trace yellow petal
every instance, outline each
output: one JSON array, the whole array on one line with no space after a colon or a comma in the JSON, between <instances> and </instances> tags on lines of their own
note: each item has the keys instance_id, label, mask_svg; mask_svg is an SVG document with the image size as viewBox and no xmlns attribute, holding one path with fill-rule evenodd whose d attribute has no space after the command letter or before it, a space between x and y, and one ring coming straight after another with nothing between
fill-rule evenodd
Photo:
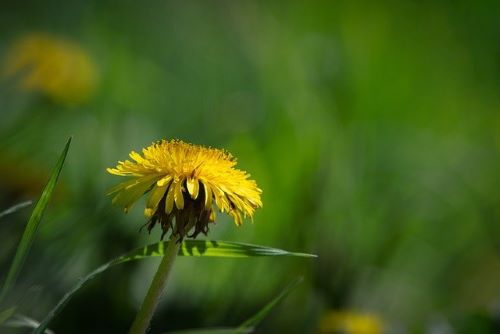
<instances>
[{"instance_id":1,"label":"yellow petal","mask_svg":"<svg viewBox=\"0 0 500 334\"><path fill-rule=\"evenodd\" d=\"M115 168L107 168L106 171L111 174L121 176L124 174L122 172Z\"/></svg>"},{"instance_id":2,"label":"yellow petal","mask_svg":"<svg viewBox=\"0 0 500 334\"><path fill-rule=\"evenodd\" d=\"M172 212L174 200L174 196L175 184L171 183L169 188L166 199L165 208L165 212L166 214L170 214Z\"/></svg>"},{"instance_id":3,"label":"yellow petal","mask_svg":"<svg viewBox=\"0 0 500 334\"><path fill-rule=\"evenodd\" d=\"M110 195L128 187L128 186L133 185L137 183L137 179L134 178L134 179L124 182L121 183L113 187L108 190L107 195Z\"/></svg>"},{"instance_id":4,"label":"yellow petal","mask_svg":"<svg viewBox=\"0 0 500 334\"><path fill-rule=\"evenodd\" d=\"M131 159L132 158L134 160L138 163L142 163L144 160L141 155L134 151L131 151L129 155Z\"/></svg>"},{"instance_id":5,"label":"yellow petal","mask_svg":"<svg viewBox=\"0 0 500 334\"><path fill-rule=\"evenodd\" d=\"M216 219L216 214L214 210L211 210L209 218L209 222L214 222Z\"/></svg>"},{"instance_id":6,"label":"yellow petal","mask_svg":"<svg viewBox=\"0 0 500 334\"><path fill-rule=\"evenodd\" d=\"M184 207L184 200L182 190L182 181L181 183L180 181L175 184L175 189L174 196L176 207L180 210L182 210Z\"/></svg>"},{"instance_id":7,"label":"yellow petal","mask_svg":"<svg viewBox=\"0 0 500 334\"><path fill-rule=\"evenodd\" d=\"M167 185L159 187L160 186L155 186L151 192L151 193L147 202L145 212L144 210L145 215L149 218L155 213L159 203L163 196L164 196L167 189Z\"/></svg>"},{"instance_id":8,"label":"yellow petal","mask_svg":"<svg viewBox=\"0 0 500 334\"><path fill-rule=\"evenodd\" d=\"M186 182L187 188L188 191L192 198L195 199L198 197L199 191L199 183L197 179L193 178L188 178Z\"/></svg>"},{"instance_id":9,"label":"yellow petal","mask_svg":"<svg viewBox=\"0 0 500 334\"><path fill-rule=\"evenodd\" d=\"M202 182L204 188L205 196L204 202L206 210L207 209L211 208L212 204L212 192L210 186L206 186L208 185L204 182Z\"/></svg>"},{"instance_id":10,"label":"yellow petal","mask_svg":"<svg viewBox=\"0 0 500 334\"><path fill-rule=\"evenodd\" d=\"M123 206L126 212L145 192L149 191L152 186L156 181L156 177L145 177L143 178L137 179L135 184L129 185L126 188L119 191L117 195L113 198L112 203L119 206Z\"/></svg>"},{"instance_id":11,"label":"yellow petal","mask_svg":"<svg viewBox=\"0 0 500 334\"><path fill-rule=\"evenodd\" d=\"M168 175L169 176L166 176L160 179L157 183L158 186L164 186L169 184L172 180L172 176Z\"/></svg>"},{"instance_id":12,"label":"yellow petal","mask_svg":"<svg viewBox=\"0 0 500 334\"><path fill-rule=\"evenodd\" d=\"M241 216L239 212L235 210L231 211L228 213L234 218L236 226L241 226L243 222Z\"/></svg>"},{"instance_id":13,"label":"yellow petal","mask_svg":"<svg viewBox=\"0 0 500 334\"><path fill-rule=\"evenodd\" d=\"M144 213L144 214L147 218L151 218L154 214L156 210L148 208L145 208Z\"/></svg>"},{"instance_id":14,"label":"yellow petal","mask_svg":"<svg viewBox=\"0 0 500 334\"><path fill-rule=\"evenodd\" d=\"M229 212L230 210L229 203L224 193L220 189L216 188L214 188L213 194L214 194L216 206L223 212Z\"/></svg>"}]
</instances>

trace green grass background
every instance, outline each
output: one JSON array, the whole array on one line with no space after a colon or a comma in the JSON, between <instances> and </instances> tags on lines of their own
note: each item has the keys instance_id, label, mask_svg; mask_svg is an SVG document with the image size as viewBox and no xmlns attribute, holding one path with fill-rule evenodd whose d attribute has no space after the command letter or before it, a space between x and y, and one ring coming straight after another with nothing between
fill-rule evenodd
<instances>
[{"instance_id":1,"label":"green grass background","mask_svg":"<svg viewBox=\"0 0 500 334\"><path fill-rule=\"evenodd\" d=\"M316 333L319 319L329 310L350 309L374 312L382 318L388 331L418 333L437 328L450 328L459 333L492 333L500 327L500 32L499 7L496 1L351 2L183 1L9 1L0 9L0 55L4 55L10 44L26 32L46 31L74 40L89 52L101 75L96 93L88 103L74 106L60 105L36 93L18 93L4 81L0 87L0 209L38 196L67 137L73 135L73 143L56 190L11 300L22 305L22 312L40 320L78 278L121 253L158 240L160 233L137 233L144 220L140 203L126 216L105 195L106 189L120 181L104 171L129 153L162 138L177 138L200 144L226 148L238 158L240 168L249 171L263 190L264 208L257 212L254 221L238 228L221 215L209 238L260 244L319 255L318 260L282 258L232 260L179 258L151 332L196 327L236 325L260 308L297 275L306 279L263 323L258 333ZM117 267L93 282L73 300L51 326L57 333L126 332L158 263L150 260ZM0 275L4 279L30 210L24 210L0 220Z\"/></svg>"}]
</instances>

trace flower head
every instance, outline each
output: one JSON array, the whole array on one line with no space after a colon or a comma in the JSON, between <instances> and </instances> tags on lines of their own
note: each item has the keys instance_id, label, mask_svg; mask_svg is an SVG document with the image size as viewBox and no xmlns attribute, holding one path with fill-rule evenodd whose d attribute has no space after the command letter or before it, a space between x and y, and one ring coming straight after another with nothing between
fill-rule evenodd
<instances>
[{"instance_id":1,"label":"flower head","mask_svg":"<svg viewBox=\"0 0 500 334\"><path fill-rule=\"evenodd\" d=\"M242 224L242 217L253 217L255 209L262 206L260 195L261 191L254 180L250 180L247 173L235 168L236 159L226 151L191 144L176 140L157 142L142 150L142 155L133 151L129 155L132 160L120 161L116 167L106 169L110 174L132 177L129 181L120 184L110 190L108 194L114 194L113 203L124 207L125 212L144 194L149 192L144 215L150 219L147 225L149 231L159 222L163 231L162 238L169 230L181 240L194 227L194 232L188 237L195 237L201 232L205 234L208 232L208 224L215 221L214 205L222 212L228 213L238 226Z\"/></svg>"},{"instance_id":2,"label":"flower head","mask_svg":"<svg viewBox=\"0 0 500 334\"><path fill-rule=\"evenodd\" d=\"M88 54L76 43L44 33L34 33L23 36L15 41L8 50L3 64L2 77L17 80L20 88L26 91L34 91L42 93L56 101L67 104L75 104L85 102L93 94L97 81L97 71L94 64Z\"/></svg>"}]
</instances>

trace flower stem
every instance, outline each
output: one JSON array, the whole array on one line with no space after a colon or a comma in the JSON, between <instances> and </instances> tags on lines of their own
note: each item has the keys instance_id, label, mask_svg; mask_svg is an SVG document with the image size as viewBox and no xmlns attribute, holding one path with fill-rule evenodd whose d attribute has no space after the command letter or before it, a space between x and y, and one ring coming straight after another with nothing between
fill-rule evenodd
<instances>
[{"instance_id":1,"label":"flower stem","mask_svg":"<svg viewBox=\"0 0 500 334\"><path fill-rule=\"evenodd\" d=\"M176 241L176 238L171 238L168 244L163 257L143 302L129 331L130 334L143 334L147 332L151 320L165 286L170 272L177 255L181 243Z\"/></svg>"}]
</instances>

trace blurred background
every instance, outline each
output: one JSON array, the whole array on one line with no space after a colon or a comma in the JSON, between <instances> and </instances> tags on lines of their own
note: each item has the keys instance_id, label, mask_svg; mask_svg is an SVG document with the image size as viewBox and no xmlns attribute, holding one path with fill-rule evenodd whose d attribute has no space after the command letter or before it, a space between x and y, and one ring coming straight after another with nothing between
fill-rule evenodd
<instances>
[{"instance_id":1,"label":"blurred background","mask_svg":"<svg viewBox=\"0 0 500 334\"><path fill-rule=\"evenodd\" d=\"M37 199L69 135L74 139L55 194L18 283L7 303L21 305L20 312L40 320L77 280L101 264L133 248L158 241L161 233L137 232L146 221L139 204L126 215L112 204L105 190L121 181L104 170L155 140L172 138L227 149L238 158L240 168L249 171L262 189L264 206L253 219L237 229L229 218L220 215L208 238L253 243L320 255L317 259L284 258L228 259L179 258L165 296L154 319L151 332L200 327L233 326L250 317L298 275L305 281L263 321L256 333L500 333L500 26L498 2L374 2L326 1L313 4L304 2L230 1L47 1L2 2L0 17L0 211L24 200ZM154 259L118 266L99 277L75 297L50 326L56 333L126 333L159 261ZM0 219L0 280L4 279L32 207Z\"/></svg>"}]
</instances>

